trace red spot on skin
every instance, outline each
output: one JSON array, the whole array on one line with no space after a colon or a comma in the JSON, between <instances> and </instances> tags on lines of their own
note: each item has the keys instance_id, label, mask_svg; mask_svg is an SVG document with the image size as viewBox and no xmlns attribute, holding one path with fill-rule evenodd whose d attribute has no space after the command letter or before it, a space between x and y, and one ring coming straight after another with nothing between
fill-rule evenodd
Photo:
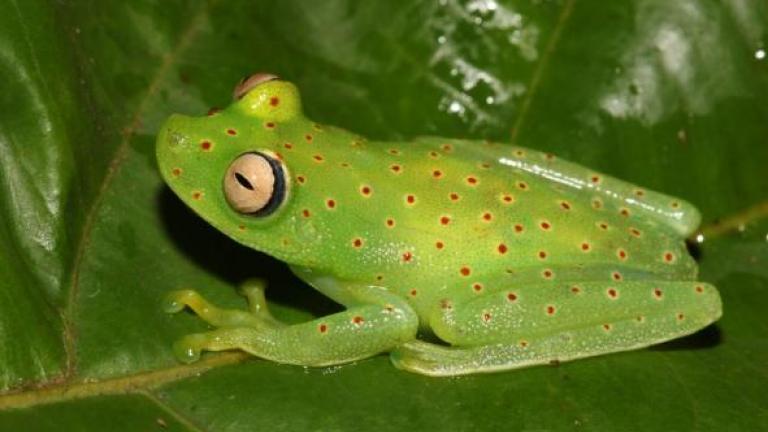
<instances>
[{"instance_id":1,"label":"red spot on skin","mask_svg":"<svg viewBox=\"0 0 768 432\"><path fill-rule=\"evenodd\" d=\"M207 141L202 141L200 145L201 145L202 150L207 151L209 151L210 150L212 146L211 142L206 140Z\"/></svg>"},{"instance_id":2,"label":"red spot on skin","mask_svg":"<svg viewBox=\"0 0 768 432\"><path fill-rule=\"evenodd\" d=\"M389 218L387 219L386 219L385 223L387 227L391 228L395 226L395 222L394 219Z\"/></svg>"},{"instance_id":3,"label":"red spot on skin","mask_svg":"<svg viewBox=\"0 0 768 432\"><path fill-rule=\"evenodd\" d=\"M528 346L528 342L524 340L521 340L519 343L520 347L522 348L526 348Z\"/></svg>"},{"instance_id":4,"label":"red spot on skin","mask_svg":"<svg viewBox=\"0 0 768 432\"><path fill-rule=\"evenodd\" d=\"M645 193L643 190L639 190L639 189L635 191L635 195L638 197L642 197L646 194Z\"/></svg>"},{"instance_id":5,"label":"red spot on skin","mask_svg":"<svg viewBox=\"0 0 768 432\"><path fill-rule=\"evenodd\" d=\"M555 311L555 307L551 305L548 305L546 309L547 314L550 315L554 315Z\"/></svg>"},{"instance_id":6,"label":"red spot on skin","mask_svg":"<svg viewBox=\"0 0 768 432\"><path fill-rule=\"evenodd\" d=\"M609 331L611 330L612 326L609 324L603 324L603 326L604 330Z\"/></svg>"},{"instance_id":7,"label":"red spot on skin","mask_svg":"<svg viewBox=\"0 0 768 432\"><path fill-rule=\"evenodd\" d=\"M377 275L376 278L377 281L382 281L384 278L384 276L382 275Z\"/></svg>"},{"instance_id":8,"label":"red spot on skin","mask_svg":"<svg viewBox=\"0 0 768 432\"><path fill-rule=\"evenodd\" d=\"M661 299L663 295L663 293L661 289L657 288L653 291L654 296L658 299Z\"/></svg>"},{"instance_id":9,"label":"red spot on skin","mask_svg":"<svg viewBox=\"0 0 768 432\"><path fill-rule=\"evenodd\" d=\"M613 299L616 299L618 296L617 290L613 288L609 288L607 291L608 296Z\"/></svg>"},{"instance_id":10,"label":"red spot on skin","mask_svg":"<svg viewBox=\"0 0 768 432\"><path fill-rule=\"evenodd\" d=\"M352 323L356 325L361 325L364 321L363 317L359 316L354 316L352 319Z\"/></svg>"},{"instance_id":11,"label":"red spot on skin","mask_svg":"<svg viewBox=\"0 0 768 432\"><path fill-rule=\"evenodd\" d=\"M309 143L311 143L313 140L313 136L310 134L306 134L305 136L305 140Z\"/></svg>"},{"instance_id":12,"label":"red spot on skin","mask_svg":"<svg viewBox=\"0 0 768 432\"><path fill-rule=\"evenodd\" d=\"M553 277L553 273L551 270L547 269L542 272L542 276L546 279L550 279Z\"/></svg>"},{"instance_id":13,"label":"red spot on skin","mask_svg":"<svg viewBox=\"0 0 768 432\"><path fill-rule=\"evenodd\" d=\"M312 215L308 209L304 209L302 212L303 217L308 218Z\"/></svg>"},{"instance_id":14,"label":"red spot on skin","mask_svg":"<svg viewBox=\"0 0 768 432\"><path fill-rule=\"evenodd\" d=\"M585 252L586 252L590 251L591 247L589 243L585 242L584 241L581 245L581 250Z\"/></svg>"},{"instance_id":15,"label":"red spot on skin","mask_svg":"<svg viewBox=\"0 0 768 432\"><path fill-rule=\"evenodd\" d=\"M314 154L313 159L319 162L323 162L324 160L323 156L321 155L315 155Z\"/></svg>"},{"instance_id":16,"label":"red spot on skin","mask_svg":"<svg viewBox=\"0 0 768 432\"><path fill-rule=\"evenodd\" d=\"M638 237L642 236L641 235L641 233L638 229L634 228L630 228L630 232L633 236Z\"/></svg>"},{"instance_id":17,"label":"red spot on skin","mask_svg":"<svg viewBox=\"0 0 768 432\"><path fill-rule=\"evenodd\" d=\"M442 173L440 170L435 170L432 172L432 176L437 179L441 178L443 174Z\"/></svg>"},{"instance_id":18,"label":"red spot on skin","mask_svg":"<svg viewBox=\"0 0 768 432\"><path fill-rule=\"evenodd\" d=\"M673 262L675 258L674 256L675 255L670 252L666 252L664 255L664 261L668 263L669 263Z\"/></svg>"},{"instance_id":19,"label":"red spot on skin","mask_svg":"<svg viewBox=\"0 0 768 432\"><path fill-rule=\"evenodd\" d=\"M645 319L645 317L643 316L637 316L636 319L636 321L642 323Z\"/></svg>"},{"instance_id":20,"label":"red spot on skin","mask_svg":"<svg viewBox=\"0 0 768 432\"><path fill-rule=\"evenodd\" d=\"M362 186L360 190L361 194L366 197L371 195L371 188L368 186Z\"/></svg>"},{"instance_id":21,"label":"red spot on skin","mask_svg":"<svg viewBox=\"0 0 768 432\"><path fill-rule=\"evenodd\" d=\"M284 159L281 153L277 152L275 152L275 157L279 160L284 160Z\"/></svg>"},{"instance_id":22,"label":"red spot on skin","mask_svg":"<svg viewBox=\"0 0 768 432\"><path fill-rule=\"evenodd\" d=\"M401 166L397 164L392 164L394 165L390 165L390 170L395 173L398 174L401 172L402 168Z\"/></svg>"},{"instance_id":23,"label":"red spot on skin","mask_svg":"<svg viewBox=\"0 0 768 432\"><path fill-rule=\"evenodd\" d=\"M450 152L453 150L453 146L450 144L443 144L441 148L442 148L442 150L446 152Z\"/></svg>"},{"instance_id":24,"label":"red spot on skin","mask_svg":"<svg viewBox=\"0 0 768 432\"><path fill-rule=\"evenodd\" d=\"M511 292L509 293L507 293L506 297L509 302L515 302L517 299L518 298L516 294Z\"/></svg>"},{"instance_id":25,"label":"red spot on skin","mask_svg":"<svg viewBox=\"0 0 768 432\"><path fill-rule=\"evenodd\" d=\"M328 199L326 202L327 207L330 209L332 209L336 207L336 203L335 200L331 199Z\"/></svg>"},{"instance_id":26,"label":"red spot on skin","mask_svg":"<svg viewBox=\"0 0 768 432\"><path fill-rule=\"evenodd\" d=\"M484 213L483 212L482 219L485 221L490 222L493 218L492 214L488 212Z\"/></svg>"},{"instance_id":27,"label":"red spot on skin","mask_svg":"<svg viewBox=\"0 0 768 432\"><path fill-rule=\"evenodd\" d=\"M679 208L680 204L677 202L673 202L670 204L672 208Z\"/></svg>"},{"instance_id":28,"label":"red spot on skin","mask_svg":"<svg viewBox=\"0 0 768 432\"><path fill-rule=\"evenodd\" d=\"M562 201L560 204L561 207L566 211L571 209L571 205L567 202L566 201Z\"/></svg>"},{"instance_id":29,"label":"red spot on skin","mask_svg":"<svg viewBox=\"0 0 768 432\"><path fill-rule=\"evenodd\" d=\"M625 208L623 208L620 210L620 214L624 217L628 217L630 214L629 210Z\"/></svg>"},{"instance_id":30,"label":"red spot on skin","mask_svg":"<svg viewBox=\"0 0 768 432\"><path fill-rule=\"evenodd\" d=\"M202 193L200 192L193 192L192 194L192 198L196 200L198 200L202 197Z\"/></svg>"},{"instance_id":31,"label":"red spot on skin","mask_svg":"<svg viewBox=\"0 0 768 432\"><path fill-rule=\"evenodd\" d=\"M516 224L514 227L514 229L516 233L520 233L523 232L524 228L521 224Z\"/></svg>"},{"instance_id":32,"label":"red spot on skin","mask_svg":"<svg viewBox=\"0 0 768 432\"><path fill-rule=\"evenodd\" d=\"M538 254L539 259L543 260L547 258L547 253L544 251L539 251Z\"/></svg>"},{"instance_id":33,"label":"red spot on skin","mask_svg":"<svg viewBox=\"0 0 768 432\"><path fill-rule=\"evenodd\" d=\"M435 243L435 247L440 250L444 248L444 243L442 241L438 241Z\"/></svg>"},{"instance_id":34,"label":"red spot on skin","mask_svg":"<svg viewBox=\"0 0 768 432\"><path fill-rule=\"evenodd\" d=\"M528 190L528 184L522 181L518 181L517 184L518 189L523 190Z\"/></svg>"},{"instance_id":35,"label":"red spot on skin","mask_svg":"<svg viewBox=\"0 0 768 432\"><path fill-rule=\"evenodd\" d=\"M460 272L461 275L465 277L469 276L471 274L471 270L469 267L465 266L463 267L461 267Z\"/></svg>"},{"instance_id":36,"label":"red spot on skin","mask_svg":"<svg viewBox=\"0 0 768 432\"><path fill-rule=\"evenodd\" d=\"M411 252L409 251L405 251L402 256L402 260L405 262L409 262L412 260L413 256Z\"/></svg>"},{"instance_id":37,"label":"red spot on skin","mask_svg":"<svg viewBox=\"0 0 768 432\"><path fill-rule=\"evenodd\" d=\"M488 169L492 167L491 166L489 163L485 162L483 164L482 162L479 166L484 169Z\"/></svg>"},{"instance_id":38,"label":"red spot on skin","mask_svg":"<svg viewBox=\"0 0 768 432\"><path fill-rule=\"evenodd\" d=\"M270 105L273 107L275 107L279 105L279 101L280 102L278 97L273 96L273 97L270 98Z\"/></svg>"},{"instance_id":39,"label":"red spot on skin","mask_svg":"<svg viewBox=\"0 0 768 432\"><path fill-rule=\"evenodd\" d=\"M627 259L627 253L625 250L621 249L620 248L617 252L618 259L625 260Z\"/></svg>"},{"instance_id":40,"label":"red spot on skin","mask_svg":"<svg viewBox=\"0 0 768 432\"><path fill-rule=\"evenodd\" d=\"M608 225L605 223L600 223L599 226L601 229L606 230L608 229Z\"/></svg>"},{"instance_id":41,"label":"red spot on skin","mask_svg":"<svg viewBox=\"0 0 768 432\"><path fill-rule=\"evenodd\" d=\"M591 178L591 182L595 184L601 183L600 182L600 177L598 176L592 176Z\"/></svg>"},{"instance_id":42,"label":"red spot on skin","mask_svg":"<svg viewBox=\"0 0 768 432\"><path fill-rule=\"evenodd\" d=\"M318 329L320 333L326 333L328 329L328 327L327 325L323 323L318 326Z\"/></svg>"},{"instance_id":43,"label":"red spot on skin","mask_svg":"<svg viewBox=\"0 0 768 432\"><path fill-rule=\"evenodd\" d=\"M447 310L453 309L452 308L452 304L449 299L444 299L440 301L440 305L442 309Z\"/></svg>"},{"instance_id":44,"label":"red spot on skin","mask_svg":"<svg viewBox=\"0 0 768 432\"><path fill-rule=\"evenodd\" d=\"M363 243L362 239L358 238L355 238L352 243L353 247L358 248L362 247Z\"/></svg>"},{"instance_id":45,"label":"red spot on skin","mask_svg":"<svg viewBox=\"0 0 768 432\"><path fill-rule=\"evenodd\" d=\"M237 135L237 131L234 129L227 129L226 133L229 135L233 136Z\"/></svg>"},{"instance_id":46,"label":"red spot on skin","mask_svg":"<svg viewBox=\"0 0 768 432\"><path fill-rule=\"evenodd\" d=\"M181 175L182 171L180 168L174 168L172 171L172 175L175 177L177 177Z\"/></svg>"},{"instance_id":47,"label":"red spot on skin","mask_svg":"<svg viewBox=\"0 0 768 432\"><path fill-rule=\"evenodd\" d=\"M519 158L524 158L525 156L525 152L521 150L517 150L513 153Z\"/></svg>"},{"instance_id":48,"label":"red spot on skin","mask_svg":"<svg viewBox=\"0 0 768 432\"><path fill-rule=\"evenodd\" d=\"M304 176L297 176L296 178L298 183L300 184L304 184L306 180Z\"/></svg>"},{"instance_id":49,"label":"red spot on skin","mask_svg":"<svg viewBox=\"0 0 768 432\"><path fill-rule=\"evenodd\" d=\"M410 296L415 297L418 293L416 289L411 289L409 293Z\"/></svg>"},{"instance_id":50,"label":"red spot on skin","mask_svg":"<svg viewBox=\"0 0 768 432\"><path fill-rule=\"evenodd\" d=\"M472 176L468 176L466 179L466 181L470 186L474 186L478 184L478 180L476 177Z\"/></svg>"},{"instance_id":51,"label":"red spot on skin","mask_svg":"<svg viewBox=\"0 0 768 432\"><path fill-rule=\"evenodd\" d=\"M401 152L397 149L389 149L388 152L393 155L399 155L400 153Z\"/></svg>"},{"instance_id":52,"label":"red spot on skin","mask_svg":"<svg viewBox=\"0 0 768 432\"><path fill-rule=\"evenodd\" d=\"M246 226L242 225L238 225L240 226L238 228L242 231L246 230Z\"/></svg>"},{"instance_id":53,"label":"red spot on skin","mask_svg":"<svg viewBox=\"0 0 768 432\"><path fill-rule=\"evenodd\" d=\"M503 194L502 197L502 201L505 203L509 204L513 202L514 201L514 197L510 194Z\"/></svg>"},{"instance_id":54,"label":"red spot on skin","mask_svg":"<svg viewBox=\"0 0 768 432\"><path fill-rule=\"evenodd\" d=\"M581 291L581 290L578 286L574 286L570 288L571 292L575 294L579 294Z\"/></svg>"},{"instance_id":55,"label":"red spot on skin","mask_svg":"<svg viewBox=\"0 0 768 432\"><path fill-rule=\"evenodd\" d=\"M704 289L702 286L696 286L695 289L696 292L699 293L703 293Z\"/></svg>"},{"instance_id":56,"label":"red spot on skin","mask_svg":"<svg viewBox=\"0 0 768 432\"><path fill-rule=\"evenodd\" d=\"M455 193L450 193L449 197L451 201L458 201L460 198L459 194Z\"/></svg>"},{"instance_id":57,"label":"red spot on skin","mask_svg":"<svg viewBox=\"0 0 768 432\"><path fill-rule=\"evenodd\" d=\"M265 128L270 129L274 129L275 127L275 123L273 122L267 122L264 124Z\"/></svg>"},{"instance_id":58,"label":"red spot on skin","mask_svg":"<svg viewBox=\"0 0 768 432\"><path fill-rule=\"evenodd\" d=\"M503 255L507 253L508 249L508 248L504 243L500 243L497 247L497 249L498 253Z\"/></svg>"},{"instance_id":59,"label":"red spot on skin","mask_svg":"<svg viewBox=\"0 0 768 432\"><path fill-rule=\"evenodd\" d=\"M208 117L213 116L217 114L221 111L221 109L216 107L212 107L208 110L207 115Z\"/></svg>"},{"instance_id":60,"label":"red spot on skin","mask_svg":"<svg viewBox=\"0 0 768 432\"><path fill-rule=\"evenodd\" d=\"M434 151L430 151L429 154L430 157L434 159L440 158L439 157L439 153L438 153Z\"/></svg>"},{"instance_id":61,"label":"red spot on skin","mask_svg":"<svg viewBox=\"0 0 768 432\"><path fill-rule=\"evenodd\" d=\"M483 315L483 319L485 322L489 322L491 319L492 318L490 313L486 312Z\"/></svg>"},{"instance_id":62,"label":"red spot on skin","mask_svg":"<svg viewBox=\"0 0 768 432\"><path fill-rule=\"evenodd\" d=\"M622 279L622 275L618 272L613 272L612 274L612 278L616 281L621 281Z\"/></svg>"},{"instance_id":63,"label":"red spot on skin","mask_svg":"<svg viewBox=\"0 0 768 432\"><path fill-rule=\"evenodd\" d=\"M343 162L339 164L340 166L344 168L348 168L350 165L349 163Z\"/></svg>"},{"instance_id":64,"label":"red spot on skin","mask_svg":"<svg viewBox=\"0 0 768 432\"><path fill-rule=\"evenodd\" d=\"M677 315L677 319L680 321L682 321L684 318L684 314L682 313L678 313Z\"/></svg>"},{"instance_id":65,"label":"red spot on skin","mask_svg":"<svg viewBox=\"0 0 768 432\"><path fill-rule=\"evenodd\" d=\"M551 161L555 159L555 155L554 155L550 153L545 153L545 158L547 161Z\"/></svg>"},{"instance_id":66,"label":"red spot on skin","mask_svg":"<svg viewBox=\"0 0 768 432\"><path fill-rule=\"evenodd\" d=\"M407 204L412 205L415 203L416 199L417 198L413 195L410 195L410 194L406 196L406 200Z\"/></svg>"},{"instance_id":67,"label":"red spot on skin","mask_svg":"<svg viewBox=\"0 0 768 432\"><path fill-rule=\"evenodd\" d=\"M284 147L289 150L293 148L293 145L290 143L284 143Z\"/></svg>"},{"instance_id":68,"label":"red spot on skin","mask_svg":"<svg viewBox=\"0 0 768 432\"><path fill-rule=\"evenodd\" d=\"M483 285L479 283L474 283L472 286L472 287L475 292L479 292L482 291L483 287Z\"/></svg>"},{"instance_id":69,"label":"red spot on skin","mask_svg":"<svg viewBox=\"0 0 768 432\"><path fill-rule=\"evenodd\" d=\"M440 219L440 223L443 225L447 225L449 224L451 220L450 217L446 216L442 216Z\"/></svg>"},{"instance_id":70,"label":"red spot on skin","mask_svg":"<svg viewBox=\"0 0 768 432\"><path fill-rule=\"evenodd\" d=\"M592 207L595 209L601 209L603 204L602 205L602 201L598 199L594 199L592 202Z\"/></svg>"},{"instance_id":71,"label":"red spot on skin","mask_svg":"<svg viewBox=\"0 0 768 432\"><path fill-rule=\"evenodd\" d=\"M544 230L547 231L551 229L551 224L547 221L543 221L540 223L540 227Z\"/></svg>"}]
</instances>

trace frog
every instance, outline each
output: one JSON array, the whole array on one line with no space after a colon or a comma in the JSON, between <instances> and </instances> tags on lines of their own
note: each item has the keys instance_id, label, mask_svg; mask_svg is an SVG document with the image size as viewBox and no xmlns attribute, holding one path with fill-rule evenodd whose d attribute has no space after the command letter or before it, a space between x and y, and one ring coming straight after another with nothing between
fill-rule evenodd
<instances>
[{"instance_id":1,"label":"frog","mask_svg":"<svg viewBox=\"0 0 768 432\"><path fill-rule=\"evenodd\" d=\"M299 323L285 323L270 312L265 296L266 282L250 278L240 287L248 308L227 310L212 304L196 291L188 289L170 291L162 305L169 314L188 309L212 326L212 331L185 335L173 344L173 351L182 362L198 362L203 352L237 350L277 363L314 367L341 365L387 353L398 369L430 376L452 376L501 371L639 349L689 335L719 320L723 310L717 288L697 279L697 265L684 243L701 222L700 212L689 202L644 188L541 151L508 143L427 136L405 142L370 140L344 129L315 122L305 116L297 85L273 75L259 72L236 84L231 105L199 117L172 114L159 129L155 153L162 178L175 195L207 223L235 241L284 262L298 278L344 308L338 312Z\"/></svg>"}]
</instances>

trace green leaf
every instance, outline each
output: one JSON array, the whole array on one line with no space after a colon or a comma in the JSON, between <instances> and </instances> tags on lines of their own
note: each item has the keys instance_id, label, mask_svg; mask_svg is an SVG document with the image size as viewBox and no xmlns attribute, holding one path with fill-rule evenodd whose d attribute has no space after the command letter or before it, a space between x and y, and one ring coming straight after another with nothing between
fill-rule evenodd
<instances>
[{"instance_id":1,"label":"green leaf","mask_svg":"<svg viewBox=\"0 0 768 432\"><path fill-rule=\"evenodd\" d=\"M116 430L470 430L768 430L768 323L768 222L768 104L768 4L761 0L510 1L462 0L376 2L328 1L201 1L61 2L0 0L0 371L0 430ZM274 364L235 353L212 354L193 365L179 365L171 354L171 343L181 335L206 328L191 314L168 316L160 310L160 298L170 290L191 286L224 307L244 306L233 287L249 276L269 279L269 296L281 318L294 322L335 311L338 307L296 280L281 263L232 243L183 207L161 182L154 162L154 137L160 123L173 112L201 115L212 106L225 106L238 79L257 70L271 71L300 85L309 117L378 139L408 139L421 134L493 139L547 151L625 179L690 200L703 211L706 226L699 246L702 279L718 285L725 303L723 320L695 335L656 348L519 371L454 379L432 379L395 370L384 355L339 368L309 369Z\"/></svg>"}]
</instances>

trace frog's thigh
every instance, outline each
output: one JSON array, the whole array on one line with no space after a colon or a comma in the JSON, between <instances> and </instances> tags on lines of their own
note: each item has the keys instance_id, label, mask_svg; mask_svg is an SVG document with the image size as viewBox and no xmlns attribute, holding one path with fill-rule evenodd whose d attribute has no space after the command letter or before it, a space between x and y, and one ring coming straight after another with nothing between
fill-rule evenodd
<instances>
[{"instance_id":1,"label":"frog's thigh","mask_svg":"<svg viewBox=\"0 0 768 432\"><path fill-rule=\"evenodd\" d=\"M694 282L642 281L617 284L602 282L588 282L565 286L528 286L523 290L498 292L461 303L443 303L441 310L430 322L437 335L455 346L443 347L418 342L406 343L393 354L393 362L400 368L430 375L454 375L510 369L639 348L692 333L716 320L721 314L720 298L715 288L705 283Z\"/></svg>"},{"instance_id":2,"label":"frog's thigh","mask_svg":"<svg viewBox=\"0 0 768 432\"><path fill-rule=\"evenodd\" d=\"M322 366L343 363L371 356L384 351L388 351L408 340L414 339L418 323L415 313L410 309L403 309L389 305L363 305L335 314L304 323L265 330L252 327L221 328L207 333L193 334L182 338L175 346L175 351L178 357L186 361L195 361L199 356L201 351L217 351L239 349L259 357L279 362L309 366Z\"/></svg>"}]
</instances>

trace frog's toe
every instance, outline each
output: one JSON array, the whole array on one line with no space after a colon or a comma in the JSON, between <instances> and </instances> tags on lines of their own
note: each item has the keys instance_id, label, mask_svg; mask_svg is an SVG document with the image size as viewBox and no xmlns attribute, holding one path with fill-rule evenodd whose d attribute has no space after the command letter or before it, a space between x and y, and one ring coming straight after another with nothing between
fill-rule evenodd
<instances>
[{"instance_id":1,"label":"frog's toe","mask_svg":"<svg viewBox=\"0 0 768 432\"><path fill-rule=\"evenodd\" d=\"M202 334L190 334L175 342L173 346L173 351L176 358L183 363L191 363L199 361L202 349L207 342L208 338Z\"/></svg>"},{"instance_id":2,"label":"frog's toe","mask_svg":"<svg viewBox=\"0 0 768 432\"><path fill-rule=\"evenodd\" d=\"M183 310L189 303L191 298L195 297L196 293L191 290L176 290L178 291L173 291L167 294L163 300L162 307L166 313L177 313Z\"/></svg>"}]
</instances>

